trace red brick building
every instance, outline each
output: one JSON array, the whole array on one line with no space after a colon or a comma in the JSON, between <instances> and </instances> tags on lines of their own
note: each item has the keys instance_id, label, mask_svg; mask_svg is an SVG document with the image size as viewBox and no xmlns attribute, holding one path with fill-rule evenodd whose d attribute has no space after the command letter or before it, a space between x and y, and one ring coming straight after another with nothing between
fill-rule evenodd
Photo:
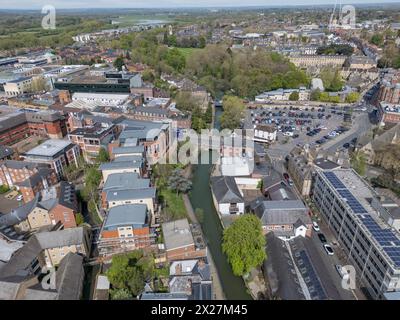
<instances>
[{"instance_id":1,"label":"red brick building","mask_svg":"<svg viewBox=\"0 0 400 320\"><path fill-rule=\"evenodd\" d=\"M0 164L0 185L4 185L10 187L16 187L22 193L25 204L35 198L35 194L57 183L58 181L55 171L48 166L49 165L22 161L7 160Z\"/></svg>"},{"instance_id":2,"label":"red brick building","mask_svg":"<svg viewBox=\"0 0 400 320\"><path fill-rule=\"evenodd\" d=\"M0 110L0 144L5 145L11 145L32 135L48 138L63 138L67 133L66 118L61 113L53 111L43 110L27 111L23 112L18 109L7 107L2 107Z\"/></svg>"}]
</instances>

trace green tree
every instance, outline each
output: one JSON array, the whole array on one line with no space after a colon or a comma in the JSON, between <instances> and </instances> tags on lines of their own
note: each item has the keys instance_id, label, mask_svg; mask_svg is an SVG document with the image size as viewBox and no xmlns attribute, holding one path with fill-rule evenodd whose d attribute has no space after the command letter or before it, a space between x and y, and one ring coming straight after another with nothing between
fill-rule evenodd
<instances>
[{"instance_id":1,"label":"green tree","mask_svg":"<svg viewBox=\"0 0 400 320\"><path fill-rule=\"evenodd\" d=\"M313 101L319 101L321 97L321 93L320 89L316 88L318 89L313 90L310 95L310 100Z\"/></svg>"},{"instance_id":2,"label":"green tree","mask_svg":"<svg viewBox=\"0 0 400 320\"><path fill-rule=\"evenodd\" d=\"M363 151L358 151L351 154L351 164L353 168L359 175L364 176L366 172L366 157Z\"/></svg>"},{"instance_id":3,"label":"green tree","mask_svg":"<svg viewBox=\"0 0 400 320\"><path fill-rule=\"evenodd\" d=\"M84 223L85 222L84 219L83 215L81 213L77 213L75 216L76 223L78 226Z\"/></svg>"},{"instance_id":4,"label":"green tree","mask_svg":"<svg viewBox=\"0 0 400 320\"><path fill-rule=\"evenodd\" d=\"M117 57L113 64L113 65L118 71L122 71L122 67L125 65L124 60L122 56L118 56L120 57Z\"/></svg>"},{"instance_id":5,"label":"green tree","mask_svg":"<svg viewBox=\"0 0 400 320\"><path fill-rule=\"evenodd\" d=\"M353 92L349 93L346 97L345 101L348 103L354 103L358 101L360 97L360 94L357 92Z\"/></svg>"},{"instance_id":6,"label":"green tree","mask_svg":"<svg viewBox=\"0 0 400 320\"><path fill-rule=\"evenodd\" d=\"M182 72L185 67L186 61L185 57L181 52L181 51L176 48L169 49L165 57L165 62L170 66L176 71L180 72L181 70Z\"/></svg>"},{"instance_id":7,"label":"green tree","mask_svg":"<svg viewBox=\"0 0 400 320\"><path fill-rule=\"evenodd\" d=\"M257 216L250 214L245 214L239 218L224 231L222 248L224 253L227 255L228 260L232 267L233 273L238 276L241 276L246 274L253 268L260 266L266 258L265 248L266 242L265 238L262 232L261 222Z\"/></svg>"},{"instance_id":8,"label":"green tree","mask_svg":"<svg viewBox=\"0 0 400 320\"><path fill-rule=\"evenodd\" d=\"M299 99L299 92L295 91L294 91L290 94L289 99L291 101L298 101Z\"/></svg>"},{"instance_id":9,"label":"green tree","mask_svg":"<svg viewBox=\"0 0 400 320\"><path fill-rule=\"evenodd\" d=\"M154 274L154 261L152 257L145 257L142 250L136 250L126 254L122 254L113 256L111 266L107 271L106 275L112 285L113 289L122 289L126 290L135 296L139 295L143 290L145 283L145 277L152 277Z\"/></svg>"},{"instance_id":10,"label":"green tree","mask_svg":"<svg viewBox=\"0 0 400 320\"><path fill-rule=\"evenodd\" d=\"M132 293L127 289L114 289L110 291L111 295L111 299L114 300L131 300L133 297Z\"/></svg>"},{"instance_id":11,"label":"green tree","mask_svg":"<svg viewBox=\"0 0 400 320\"><path fill-rule=\"evenodd\" d=\"M224 129L226 128L232 130L239 128L241 121L244 116L245 107L242 100L240 98L233 96L225 96L223 100L223 108L224 110L220 118L221 128Z\"/></svg>"},{"instance_id":12,"label":"green tree","mask_svg":"<svg viewBox=\"0 0 400 320\"><path fill-rule=\"evenodd\" d=\"M384 42L384 36L381 34L377 33L373 35L370 40L371 43L377 46L382 46Z\"/></svg>"},{"instance_id":13,"label":"green tree","mask_svg":"<svg viewBox=\"0 0 400 320\"><path fill-rule=\"evenodd\" d=\"M176 191L177 194L181 193L185 193L189 191L190 190L192 186L192 182L184 176L183 171L182 169L178 168L172 171L170 176L168 179L168 187L172 190Z\"/></svg>"},{"instance_id":14,"label":"green tree","mask_svg":"<svg viewBox=\"0 0 400 320\"><path fill-rule=\"evenodd\" d=\"M110 160L108 152L105 148L101 147L98 154L96 158L96 162L99 163L104 163L109 161Z\"/></svg>"}]
</instances>

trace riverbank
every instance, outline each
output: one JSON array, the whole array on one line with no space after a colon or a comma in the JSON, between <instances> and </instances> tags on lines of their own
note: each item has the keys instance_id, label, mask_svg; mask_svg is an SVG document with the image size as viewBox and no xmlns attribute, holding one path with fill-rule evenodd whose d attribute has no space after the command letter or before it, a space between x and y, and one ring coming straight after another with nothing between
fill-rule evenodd
<instances>
[{"instance_id":1,"label":"riverbank","mask_svg":"<svg viewBox=\"0 0 400 320\"><path fill-rule=\"evenodd\" d=\"M211 272L213 281L213 290L215 297L216 300L224 300L226 299L218 273L209 248L208 243L207 246L207 258L211 268ZM184 194L183 198L189 219L194 223L200 224L201 225L197 218L195 214L189 198L188 195Z\"/></svg>"}]
</instances>

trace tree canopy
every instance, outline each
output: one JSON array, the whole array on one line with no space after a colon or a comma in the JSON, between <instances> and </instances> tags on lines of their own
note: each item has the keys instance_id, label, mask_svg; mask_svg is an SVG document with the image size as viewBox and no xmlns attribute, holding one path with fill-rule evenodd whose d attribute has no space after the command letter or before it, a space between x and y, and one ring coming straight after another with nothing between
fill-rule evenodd
<instances>
[{"instance_id":1,"label":"tree canopy","mask_svg":"<svg viewBox=\"0 0 400 320\"><path fill-rule=\"evenodd\" d=\"M139 295L143 290L145 283L154 273L154 259L151 257L144 256L142 250L136 250L126 254L117 255L113 256L111 266L107 271L107 276L114 289L120 290L124 290L124 294L122 295L121 299L129 297L129 293L135 296Z\"/></svg>"},{"instance_id":2,"label":"tree canopy","mask_svg":"<svg viewBox=\"0 0 400 320\"><path fill-rule=\"evenodd\" d=\"M241 276L248 273L252 268L260 266L266 258L265 248L266 242L265 238L262 232L261 222L257 216L249 214L245 214L238 219L224 231L222 248L224 253L227 255L228 260L232 267L233 273L238 276Z\"/></svg>"},{"instance_id":3,"label":"tree canopy","mask_svg":"<svg viewBox=\"0 0 400 320\"><path fill-rule=\"evenodd\" d=\"M224 110L220 118L221 128L224 129L226 128L232 130L239 128L242 119L244 115L245 107L242 100L240 98L233 96L225 96L223 100L223 106Z\"/></svg>"}]
</instances>

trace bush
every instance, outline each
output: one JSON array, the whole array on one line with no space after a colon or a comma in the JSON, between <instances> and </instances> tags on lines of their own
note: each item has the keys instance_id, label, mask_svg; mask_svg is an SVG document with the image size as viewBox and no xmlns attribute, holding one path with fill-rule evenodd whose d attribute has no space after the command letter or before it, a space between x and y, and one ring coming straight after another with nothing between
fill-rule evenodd
<instances>
[{"instance_id":1,"label":"bush","mask_svg":"<svg viewBox=\"0 0 400 320\"><path fill-rule=\"evenodd\" d=\"M4 185L0 185L0 194L3 194L11 190L10 189L9 187Z\"/></svg>"}]
</instances>

